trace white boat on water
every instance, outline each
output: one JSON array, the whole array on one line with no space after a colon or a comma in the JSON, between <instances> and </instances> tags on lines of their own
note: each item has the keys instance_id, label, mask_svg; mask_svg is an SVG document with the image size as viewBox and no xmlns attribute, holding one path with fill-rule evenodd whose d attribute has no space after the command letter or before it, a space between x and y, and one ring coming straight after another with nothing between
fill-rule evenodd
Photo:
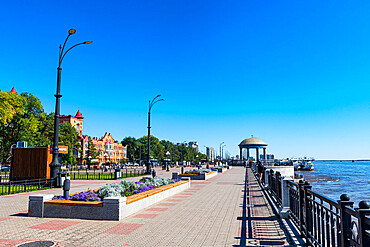
<instances>
[{"instance_id":1,"label":"white boat on water","mask_svg":"<svg viewBox=\"0 0 370 247\"><path fill-rule=\"evenodd\" d=\"M305 157L305 158L301 159L303 158L296 159L292 159L295 171L296 170L301 170L310 171L314 170L314 162L313 164L314 159Z\"/></svg>"}]
</instances>

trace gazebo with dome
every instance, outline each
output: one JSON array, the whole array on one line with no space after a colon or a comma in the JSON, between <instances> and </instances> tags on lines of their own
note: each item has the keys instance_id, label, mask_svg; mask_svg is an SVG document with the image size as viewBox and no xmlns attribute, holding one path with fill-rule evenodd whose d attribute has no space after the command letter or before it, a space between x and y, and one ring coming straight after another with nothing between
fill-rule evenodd
<instances>
[{"instance_id":1,"label":"gazebo with dome","mask_svg":"<svg viewBox=\"0 0 370 247\"><path fill-rule=\"evenodd\" d=\"M250 149L256 149L256 160L259 161L259 149L262 149L263 151L263 159L266 159L266 149L267 145L265 142L258 138L256 138L252 136L253 137L248 138L244 140L238 145L240 150L240 158L242 161L243 148L247 149L247 160L250 157L249 152Z\"/></svg>"}]
</instances>

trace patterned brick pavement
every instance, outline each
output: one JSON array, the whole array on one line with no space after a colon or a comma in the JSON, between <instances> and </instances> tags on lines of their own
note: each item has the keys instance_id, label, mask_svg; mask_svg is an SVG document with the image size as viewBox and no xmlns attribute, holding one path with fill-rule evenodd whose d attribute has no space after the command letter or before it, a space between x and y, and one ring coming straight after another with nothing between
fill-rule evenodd
<instances>
[{"instance_id":1,"label":"patterned brick pavement","mask_svg":"<svg viewBox=\"0 0 370 247\"><path fill-rule=\"evenodd\" d=\"M241 167L235 167L209 180L193 182L191 188L185 191L160 202L120 221L97 221L89 220L41 218L27 217L27 211L28 195L37 194L41 192L34 192L15 195L8 197L0 197L0 246L13 246L31 240L46 240L58 242L58 246L277 246L288 245L285 234L281 229L279 221L273 213L251 171ZM72 192L96 188L110 181L72 181ZM157 169L157 175L170 177L174 169L168 172ZM62 193L61 189L51 189L40 193Z\"/></svg>"}]
</instances>

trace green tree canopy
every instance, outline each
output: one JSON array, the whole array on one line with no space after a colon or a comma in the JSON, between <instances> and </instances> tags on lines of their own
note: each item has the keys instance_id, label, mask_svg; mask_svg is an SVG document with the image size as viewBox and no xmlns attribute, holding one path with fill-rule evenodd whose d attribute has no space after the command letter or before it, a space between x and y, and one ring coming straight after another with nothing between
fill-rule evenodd
<instances>
[{"instance_id":1,"label":"green tree canopy","mask_svg":"<svg viewBox=\"0 0 370 247\"><path fill-rule=\"evenodd\" d=\"M196 148L188 147L181 145L178 146L170 141L166 140L160 140L154 136L150 136L151 144L151 157L159 162L165 159L169 159L174 162L181 161L181 153L183 157L183 161L198 161L202 159L206 159L206 155L196 151ZM127 146L128 154L127 154L130 161L134 159L137 161L140 159L140 148L141 150L141 160L147 163L148 145L148 139L147 135L137 139L133 137L127 137L123 139L122 144ZM169 155L166 153L169 152Z\"/></svg>"}]
</instances>

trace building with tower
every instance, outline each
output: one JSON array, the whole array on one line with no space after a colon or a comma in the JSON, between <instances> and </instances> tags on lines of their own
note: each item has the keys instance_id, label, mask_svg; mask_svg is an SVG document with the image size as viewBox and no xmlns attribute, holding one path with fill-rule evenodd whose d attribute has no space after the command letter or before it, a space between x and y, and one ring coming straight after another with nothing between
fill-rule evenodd
<instances>
[{"instance_id":1,"label":"building with tower","mask_svg":"<svg viewBox=\"0 0 370 247\"><path fill-rule=\"evenodd\" d=\"M79 109L75 116L67 115L60 115L60 123L65 122L69 122L76 130L81 141L82 151L81 153L77 152L73 153L77 156L80 163L85 163L89 156L89 144L88 140L91 139L93 144L94 144L99 156L95 162L102 163L119 163L127 159L127 146L124 146L119 142L112 137L111 133L105 133L103 137L99 138L95 137L91 137L87 135L83 135L83 122L84 118Z\"/></svg>"},{"instance_id":2,"label":"building with tower","mask_svg":"<svg viewBox=\"0 0 370 247\"><path fill-rule=\"evenodd\" d=\"M67 115L69 116L64 115L60 115L60 121L58 122L62 123L65 122L69 122L76 130L80 138L81 137L82 139L83 124L83 120L84 118L81 113L79 109L75 116Z\"/></svg>"}]
</instances>

